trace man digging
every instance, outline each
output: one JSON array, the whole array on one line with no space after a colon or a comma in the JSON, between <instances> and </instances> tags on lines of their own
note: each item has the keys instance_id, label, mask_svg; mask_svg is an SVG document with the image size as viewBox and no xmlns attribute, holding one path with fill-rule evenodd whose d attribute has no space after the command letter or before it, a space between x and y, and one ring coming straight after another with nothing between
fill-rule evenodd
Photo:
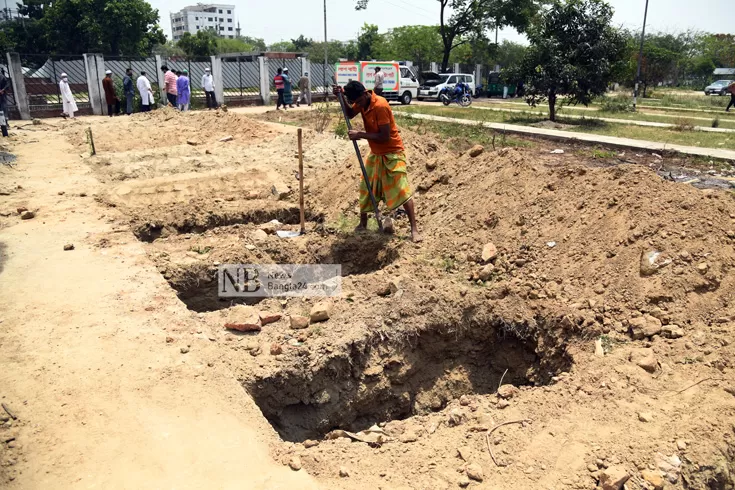
<instances>
[{"instance_id":1,"label":"man digging","mask_svg":"<svg viewBox=\"0 0 735 490\"><path fill-rule=\"evenodd\" d=\"M415 207L412 199L413 195L407 175L405 150L391 109L386 99L366 90L361 82L351 81L343 88L335 85L333 89L335 96L342 92L352 105L346 108L350 120L360 113L365 127L365 132L354 130L349 131L349 137L352 141L363 139L367 140L371 150L365 162L365 167L376 201L383 201L389 210L393 210L402 205L409 217L412 240L417 243L422 241L416 222ZM367 229L368 213L374 211L364 178L360 182L359 202L360 210L360 223L355 231L359 232ZM392 232L392 224L386 219L385 232Z\"/></svg>"}]
</instances>

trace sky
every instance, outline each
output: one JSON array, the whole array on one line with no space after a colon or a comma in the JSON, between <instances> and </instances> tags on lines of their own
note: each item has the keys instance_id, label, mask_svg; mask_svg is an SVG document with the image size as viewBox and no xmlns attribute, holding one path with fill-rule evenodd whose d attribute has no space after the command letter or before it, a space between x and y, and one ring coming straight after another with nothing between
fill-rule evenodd
<instances>
[{"instance_id":1,"label":"sky","mask_svg":"<svg viewBox=\"0 0 735 490\"><path fill-rule=\"evenodd\" d=\"M302 34L309 38L324 39L324 21L323 0L280 0L274 1L252 0L233 0L233 4L244 35L265 39L267 44L295 38ZM326 0L328 38L345 41L355 39L363 23L377 24L381 33L393 27L420 24L438 24L439 14L439 4L437 0L371 0L367 10L354 11L355 0ZM732 33L735 29L732 22L733 0L649 0L647 30L667 32L675 32L690 29L718 33ZM614 21L617 25L636 30L642 26L645 0L607 0L615 10ZM170 13L198 2L183 0L148 0L159 12L164 33L170 38ZM510 28L500 32L499 41L506 39L523 43L525 38Z\"/></svg>"}]
</instances>

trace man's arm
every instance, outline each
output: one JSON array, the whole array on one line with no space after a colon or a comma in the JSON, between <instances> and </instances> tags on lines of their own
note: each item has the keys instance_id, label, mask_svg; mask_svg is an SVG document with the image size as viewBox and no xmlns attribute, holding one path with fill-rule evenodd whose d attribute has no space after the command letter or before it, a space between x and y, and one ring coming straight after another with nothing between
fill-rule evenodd
<instances>
[{"instance_id":1,"label":"man's arm","mask_svg":"<svg viewBox=\"0 0 735 490\"><path fill-rule=\"evenodd\" d=\"M390 139L390 132L391 128L390 124L379 125L379 133L370 133L353 130L349 131L349 139L354 140L364 139L374 141L381 143L386 142Z\"/></svg>"}]
</instances>

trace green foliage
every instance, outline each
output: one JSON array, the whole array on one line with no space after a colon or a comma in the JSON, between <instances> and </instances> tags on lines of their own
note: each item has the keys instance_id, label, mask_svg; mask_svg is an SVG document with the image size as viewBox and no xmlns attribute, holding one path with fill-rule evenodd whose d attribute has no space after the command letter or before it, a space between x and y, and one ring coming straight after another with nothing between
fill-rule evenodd
<instances>
[{"instance_id":1,"label":"green foliage","mask_svg":"<svg viewBox=\"0 0 735 490\"><path fill-rule=\"evenodd\" d=\"M384 35L385 55L385 59L396 60L410 60L425 66L431 62L436 61L442 57L442 44L438 26L415 25L399 27L390 30Z\"/></svg>"},{"instance_id":2,"label":"green foliage","mask_svg":"<svg viewBox=\"0 0 735 490\"><path fill-rule=\"evenodd\" d=\"M89 52L99 52L110 55L135 55L146 56L150 54L155 46L167 42L158 24L160 14L144 0L66 0L55 2L35 0L24 0L19 6L19 13L28 17L13 20L3 24L2 30L5 34L5 42L8 48L25 53L79 54Z\"/></svg>"},{"instance_id":3,"label":"green foliage","mask_svg":"<svg viewBox=\"0 0 735 490\"><path fill-rule=\"evenodd\" d=\"M555 4L541 14L528 33L530 45L519 67L515 71L515 77L526 81L526 100L532 107L548 101L551 121L556 119L556 101L559 96L566 96L568 103L589 105L593 98L603 95L611 81L614 65L621 59L624 52L624 38L611 24L613 12L611 7L602 0L567 0Z\"/></svg>"},{"instance_id":4,"label":"green foliage","mask_svg":"<svg viewBox=\"0 0 735 490\"><path fill-rule=\"evenodd\" d=\"M314 40L305 38L302 33L297 39L290 40L298 52L304 51L308 48L313 44L314 44Z\"/></svg>"},{"instance_id":5,"label":"green foliage","mask_svg":"<svg viewBox=\"0 0 735 490\"><path fill-rule=\"evenodd\" d=\"M442 46L442 72L447 69L453 51L463 45L470 44L470 51L473 55L467 55L465 50L461 57L462 61L478 55L484 56L489 55L488 42L484 36L484 32L497 26L501 28L509 26L516 29L520 32L524 32L543 4L549 3L549 0L438 0L440 8L439 17L439 30ZM356 0L356 10L362 10L368 8L369 0Z\"/></svg>"},{"instance_id":6,"label":"green foliage","mask_svg":"<svg viewBox=\"0 0 735 490\"><path fill-rule=\"evenodd\" d=\"M294 52L298 51L295 45L290 41L281 41L272 44L268 46L268 50L274 52Z\"/></svg>"},{"instance_id":7,"label":"green foliage","mask_svg":"<svg viewBox=\"0 0 735 490\"><path fill-rule=\"evenodd\" d=\"M196 36L186 31L178 42L177 47L183 51L189 57L202 57L215 55L217 51L217 47L218 37L212 29L203 30L197 31Z\"/></svg>"},{"instance_id":8,"label":"green foliage","mask_svg":"<svg viewBox=\"0 0 735 490\"><path fill-rule=\"evenodd\" d=\"M340 119L339 123L337 125L334 130L335 135L340 138L345 139L347 138L348 134L348 129L346 124L344 120Z\"/></svg>"},{"instance_id":9,"label":"green foliage","mask_svg":"<svg viewBox=\"0 0 735 490\"><path fill-rule=\"evenodd\" d=\"M237 38L245 43L245 44L253 46L255 50L262 51L266 51L267 47L264 39L260 38L256 38L248 36L241 36Z\"/></svg>"},{"instance_id":10,"label":"green foliage","mask_svg":"<svg viewBox=\"0 0 735 490\"><path fill-rule=\"evenodd\" d=\"M627 96L603 96L599 98L600 110L604 112L613 113L631 112L633 111L631 98Z\"/></svg>"},{"instance_id":11,"label":"green foliage","mask_svg":"<svg viewBox=\"0 0 735 490\"><path fill-rule=\"evenodd\" d=\"M256 51L256 47L253 45L246 42L241 38L232 39L220 37L218 37L216 41L216 54L248 52Z\"/></svg>"},{"instance_id":12,"label":"green foliage","mask_svg":"<svg viewBox=\"0 0 735 490\"><path fill-rule=\"evenodd\" d=\"M357 41L357 60L382 59L381 53L383 38L379 33L377 25L369 24L365 23L361 29Z\"/></svg>"}]
</instances>

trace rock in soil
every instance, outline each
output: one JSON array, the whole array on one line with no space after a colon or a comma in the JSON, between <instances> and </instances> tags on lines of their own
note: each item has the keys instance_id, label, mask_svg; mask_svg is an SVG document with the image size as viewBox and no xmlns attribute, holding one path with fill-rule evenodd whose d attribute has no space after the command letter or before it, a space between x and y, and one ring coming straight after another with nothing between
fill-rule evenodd
<instances>
[{"instance_id":1,"label":"rock in soil","mask_svg":"<svg viewBox=\"0 0 735 490\"><path fill-rule=\"evenodd\" d=\"M497 257L497 250L496 246L492 243L488 243L483 246L482 254L481 257L483 262L487 262L491 261Z\"/></svg>"},{"instance_id":2,"label":"rock in soil","mask_svg":"<svg viewBox=\"0 0 735 490\"><path fill-rule=\"evenodd\" d=\"M630 477L623 467L615 466L611 466L606 469L602 470L599 475L599 482L602 490L622 490L624 484Z\"/></svg>"},{"instance_id":3,"label":"rock in soil","mask_svg":"<svg viewBox=\"0 0 735 490\"><path fill-rule=\"evenodd\" d=\"M499 398L505 399L509 399L519 393L519 389L512 385L507 384L502 386L496 391Z\"/></svg>"},{"instance_id":4,"label":"rock in soil","mask_svg":"<svg viewBox=\"0 0 735 490\"><path fill-rule=\"evenodd\" d=\"M349 477L350 476L350 472L349 471L346 467L342 466L339 470L339 476L345 478Z\"/></svg>"},{"instance_id":5,"label":"rock in soil","mask_svg":"<svg viewBox=\"0 0 735 490\"><path fill-rule=\"evenodd\" d=\"M273 343L270 347L270 354L274 356L279 355L283 353L283 349L281 345L277 343Z\"/></svg>"},{"instance_id":6,"label":"rock in soil","mask_svg":"<svg viewBox=\"0 0 735 490\"><path fill-rule=\"evenodd\" d=\"M282 318L282 315L278 313L273 313L260 311L259 314L260 321L262 326L277 322Z\"/></svg>"},{"instance_id":7,"label":"rock in soil","mask_svg":"<svg viewBox=\"0 0 735 490\"><path fill-rule=\"evenodd\" d=\"M309 317L302 316L298 315L291 315L290 318L290 323L291 329L303 329L308 328L309 324Z\"/></svg>"},{"instance_id":8,"label":"rock in soil","mask_svg":"<svg viewBox=\"0 0 735 490\"><path fill-rule=\"evenodd\" d=\"M63 248L64 251L70 251L75 249L75 246L72 244L65 244Z\"/></svg>"},{"instance_id":9,"label":"rock in soil","mask_svg":"<svg viewBox=\"0 0 735 490\"><path fill-rule=\"evenodd\" d=\"M665 482L663 473L659 471L651 470L642 470L641 473L641 477L648 483L653 486L654 490L663 490Z\"/></svg>"},{"instance_id":10,"label":"rock in soil","mask_svg":"<svg viewBox=\"0 0 735 490\"><path fill-rule=\"evenodd\" d=\"M648 412L640 412L639 414L638 412L638 417L639 421L644 422L650 422L654 419L652 413Z\"/></svg>"},{"instance_id":11,"label":"rock in soil","mask_svg":"<svg viewBox=\"0 0 735 490\"><path fill-rule=\"evenodd\" d=\"M662 327L661 333L663 337L671 339L675 339L680 338L684 336L684 329L675 324L670 324Z\"/></svg>"},{"instance_id":12,"label":"rock in soil","mask_svg":"<svg viewBox=\"0 0 735 490\"><path fill-rule=\"evenodd\" d=\"M190 350L191 349L187 346L185 346L180 348L180 352L183 354L187 354Z\"/></svg>"},{"instance_id":13,"label":"rock in soil","mask_svg":"<svg viewBox=\"0 0 735 490\"><path fill-rule=\"evenodd\" d=\"M483 481L484 477L483 471L481 466L477 463L473 463L466 466L466 473L469 478L476 481L481 482Z\"/></svg>"},{"instance_id":14,"label":"rock in soil","mask_svg":"<svg viewBox=\"0 0 735 490\"><path fill-rule=\"evenodd\" d=\"M325 321L329 319L333 310L333 303L329 301L320 301L312 307L310 314L310 319L311 323L315 323Z\"/></svg>"},{"instance_id":15,"label":"rock in soil","mask_svg":"<svg viewBox=\"0 0 735 490\"><path fill-rule=\"evenodd\" d=\"M658 366L658 362L652 349L648 348L641 348L632 350L629 356L629 360L645 370L651 373L655 372Z\"/></svg>"},{"instance_id":16,"label":"rock in soil","mask_svg":"<svg viewBox=\"0 0 735 490\"><path fill-rule=\"evenodd\" d=\"M481 145L474 145L469 151L469 153L470 157L474 158L480 156L484 151L484 147Z\"/></svg>"},{"instance_id":17,"label":"rock in soil","mask_svg":"<svg viewBox=\"0 0 735 490\"><path fill-rule=\"evenodd\" d=\"M299 471L302 467L301 459L297 456L295 456L290 459L288 464L291 469L295 471Z\"/></svg>"},{"instance_id":18,"label":"rock in soil","mask_svg":"<svg viewBox=\"0 0 735 490\"><path fill-rule=\"evenodd\" d=\"M27 220L31 219L35 217L35 213L32 211L23 211L20 216L22 220Z\"/></svg>"},{"instance_id":19,"label":"rock in soil","mask_svg":"<svg viewBox=\"0 0 735 490\"><path fill-rule=\"evenodd\" d=\"M493 264L487 264L482 268L478 274L479 279L484 282L489 280L490 279L495 268Z\"/></svg>"},{"instance_id":20,"label":"rock in soil","mask_svg":"<svg viewBox=\"0 0 735 490\"><path fill-rule=\"evenodd\" d=\"M313 440L308 439L304 441L304 447L308 449L308 448L315 447L319 445L319 442L314 440Z\"/></svg>"},{"instance_id":21,"label":"rock in soil","mask_svg":"<svg viewBox=\"0 0 735 490\"><path fill-rule=\"evenodd\" d=\"M226 329L234 330L244 332L259 332L261 329L261 323L259 311L250 306L242 305L237 305L229 309L225 326Z\"/></svg>"},{"instance_id":22,"label":"rock in soil","mask_svg":"<svg viewBox=\"0 0 735 490\"><path fill-rule=\"evenodd\" d=\"M639 340L652 337L661 333L662 329L662 324L660 320L650 315L647 314L640 317L632 318L629 322L631 329L631 335L634 340Z\"/></svg>"}]
</instances>

